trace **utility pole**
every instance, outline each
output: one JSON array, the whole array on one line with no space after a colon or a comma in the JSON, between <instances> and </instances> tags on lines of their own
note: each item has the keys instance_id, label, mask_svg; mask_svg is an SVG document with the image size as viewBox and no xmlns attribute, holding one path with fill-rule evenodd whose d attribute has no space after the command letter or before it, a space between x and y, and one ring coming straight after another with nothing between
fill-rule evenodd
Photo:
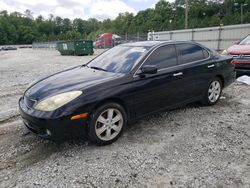
<instances>
[{"instance_id":1,"label":"utility pole","mask_svg":"<svg viewBox=\"0 0 250 188\"><path fill-rule=\"evenodd\" d=\"M241 20L241 24L243 24L243 10L244 6L245 6L249 5L245 3L246 4L242 3L241 2L240 7ZM238 3L234 3L234 5L235 7L239 5Z\"/></svg>"},{"instance_id":2,"label":"utility pole","mask_svg":"<svg viewBox=\"0 0 250 188\"><path fill-rule=\"evenodd\" d=\"M243 7L248 5L249 4L245 4L241 3L241 24L243 24Z\"/></svg>"},{"instance_id":3,"label":"utility pole","mask_svg":"<svg viewBox=\"0 0 250 188\"><path fill-rule=\"evenodd\" d=\"M243 24L243 4L241 2L241 24Z\"/></svg>"},{"instance_id":4,"label":"utility pole","mask_svg":"<svg viewBox=\"0 0 250 188\"><path fill-rule=\"evenodd\" d=\"M188 0L185 0L186 7L185 10L185 29L188 29Z\"/></svg>"}]
</instances>

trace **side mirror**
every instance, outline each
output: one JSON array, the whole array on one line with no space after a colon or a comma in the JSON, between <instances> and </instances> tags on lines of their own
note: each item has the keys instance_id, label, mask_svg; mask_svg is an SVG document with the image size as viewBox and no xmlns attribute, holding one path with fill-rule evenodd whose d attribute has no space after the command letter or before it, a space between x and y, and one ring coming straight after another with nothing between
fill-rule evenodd
<instances>
[{"instance_id":1,"label":"side mirror","mask_svg":"<svg viewBox=\"0 0 250 188\"><path fill-rule=\"evenodd\" d=\"M152 74L156 74L157 72L158 71L156 66L150 65L146 65L142 67L141 68L141 69L139 73L137 74L139 75Z\"/></svg>"}]
</instances>

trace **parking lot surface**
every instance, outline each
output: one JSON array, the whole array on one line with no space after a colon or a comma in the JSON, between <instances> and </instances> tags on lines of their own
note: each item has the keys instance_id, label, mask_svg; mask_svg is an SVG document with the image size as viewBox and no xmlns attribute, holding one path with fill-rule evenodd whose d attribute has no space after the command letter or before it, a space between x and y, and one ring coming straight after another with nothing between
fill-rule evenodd
<instances>
[{"instance_id":1,"label":"parking lot surface","mask_svg":"<svg viewBox=\"0 0 250 188\"><path fill-rule=\"evenodd\" d=\"M61 143L56 143L41 139L28 132L23 125L18 110L17 101L31 82L39 78L68 68L86 63L102 51L96 51L94 56L61 56L56 50L40 50L25 49L14 51L0 51L0 177L0 187L186 187L250 187L250 86L236 82L224 90L220 101L217 105L209 107L202 106L198 103L193 104L168 112L156 114L145 118L129 126L121 138L111 145L102 147L93 145L85 139L72 140Z\"/></svg>"}]
</instances>

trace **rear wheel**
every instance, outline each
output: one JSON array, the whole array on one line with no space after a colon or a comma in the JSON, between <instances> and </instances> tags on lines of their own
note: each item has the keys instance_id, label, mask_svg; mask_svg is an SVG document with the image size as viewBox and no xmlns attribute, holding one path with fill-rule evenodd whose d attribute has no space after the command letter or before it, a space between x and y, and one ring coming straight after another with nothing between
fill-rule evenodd
<instances>
[{"instance_id":1,"label":"rear wheel","mask_svg":"<svg viewBox=\"0 0 250 188\"><path fill-rule=\"evenodd\" d=\"M207 89L206 93L202 102L203 104L208 105L212 105L216 104L219 100L221 95L222 89L222 82L220 78L217 77L213 79L210 83Z\"/></svg>"},{"instance_id":2,"label":"rear wheel","mask_svg":"<svg viewBox=\"0 0 250 188\"><path fill-rule=\"evenodd\" d=\"M90 121L90 123L88 132L90 140L95 143L99 145L105 145L110 144L114 142L119 138L122 133L123 130L127 123L127 119L125 109L124 111L123 107L116 103L108 103L101 106L93 113L92 118Z\"/></svg>"}]
</instances>

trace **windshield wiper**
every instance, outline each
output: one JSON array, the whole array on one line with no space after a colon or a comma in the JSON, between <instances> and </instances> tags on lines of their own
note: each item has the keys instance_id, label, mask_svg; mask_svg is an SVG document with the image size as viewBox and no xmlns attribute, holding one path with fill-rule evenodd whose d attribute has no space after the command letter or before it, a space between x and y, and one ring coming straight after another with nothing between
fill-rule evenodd
<instances>
[{"instance_id":1,"label":"windshield wiper","mask_svg":"<svg viewBox=\"0 0 250 188\"><path fill-rule=\"evenodd\" d=\"M92 66L88 68L104 71L107 72L107 70L99 67Z\"/></svg>"}]
</instances>

